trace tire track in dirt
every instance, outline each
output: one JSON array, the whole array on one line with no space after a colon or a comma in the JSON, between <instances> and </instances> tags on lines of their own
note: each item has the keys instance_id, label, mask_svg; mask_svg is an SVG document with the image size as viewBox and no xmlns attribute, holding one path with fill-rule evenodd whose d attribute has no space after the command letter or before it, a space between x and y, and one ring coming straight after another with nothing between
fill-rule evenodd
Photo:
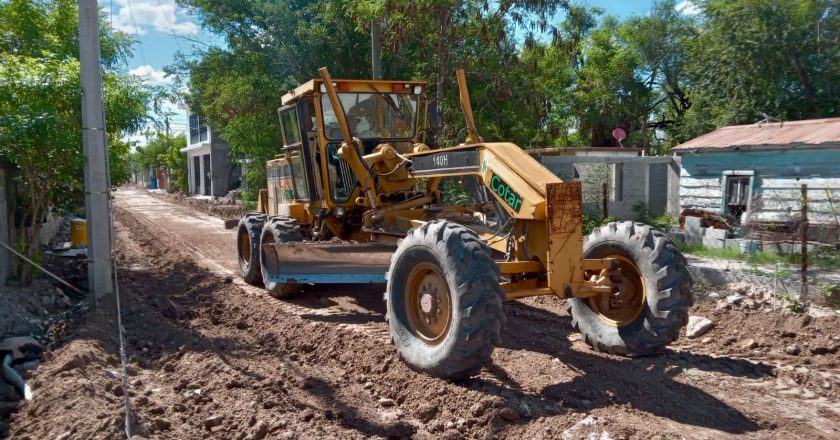
<instances>
[{"instance_id":1,"label":"tire track in dirt","mask_svg":"<svg viewBox=\"0 0 840 440\"><path fill-rule=\"evenodd\" d=\"M144 196L141 191L133 188L127 188L118 192L115 205L116 209L131 215L136 219L149 225L153 230L158 231L170 237L182 246L188 249L198 264L217 276L231 279L233 283L249 294L265 298L270 298L261 287L249 285L242 280L237 270L232 270L229 266L222 263L218 257L214 258L208 255L188 238L171 230L169 226L160 221L154 219L142 209L145 205L132 204L130 201ZM339 307L317 308L310 308L283 301L278 303L284 312L298 316L316 316L338 318L347 315L347 311ZM384 321L380 324L372 323L338 323L339 327L353 331L358 331L378 337L384 342L388 342L390 337L387 326ZM212 234L227 234L235 238L235 233L219 227L218 222L210 221L200 221L195 224L204 228ZM184 207L158 199L156 205L166 204L172 212L181 212ZM232 245L228 253L235 255L235 249ZM200 216L195 218L203 220Z\"/></svg>"}]
</instances>

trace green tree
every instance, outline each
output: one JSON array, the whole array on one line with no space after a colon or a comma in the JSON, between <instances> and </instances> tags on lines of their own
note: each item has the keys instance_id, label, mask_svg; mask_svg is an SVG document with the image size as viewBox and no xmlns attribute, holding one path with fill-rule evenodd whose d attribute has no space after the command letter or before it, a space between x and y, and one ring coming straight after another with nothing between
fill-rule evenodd
<instances>
[{"instance_id":1,"label":"green tree","mask_svg":"<svg viewBox=\"0 0 840 440\"><path fill-rule=\"evenodd\" d=\"M699 3L703 13L701 31L697 37L688 43L689 62L686 68L691 77L691 94L694 104L684 123L683 135L688 138L722 125L757 122L766 114L785 120L840 116L836 83L840 83L840 7L831 0L708 0Z\"/></svg>"},{"instance_id":2,"label":"green tree","mask_svg":"<svg viewBox=\"0 0 840 440\"><path fill-rule=\"evenodd\" d=\"M676 10L675 0L656 2L650 14L643 17L631 17L621 24L620 33L622 38L640 61L639 70L636 75L650 92L646 95L649 101L641 108L642 112L635 123L638 132L632 133L629 141L647 150L648 154L667 153L670 147L680 140L679 134L680 124L685 114L693 104L688 92L689 78L686 68L688 57L686 47L699 33L697 20Z\"/></svg>"},{"instance_id":3,"label":"green tree","mask_svg":"<svg viewBox=\"0 0 840 440\"><path fill-rule=\"evenodd\" d=\"M179 150L187 146L185 134L173 136L158 132L146 134L146 145L137 147L132 156L131 160L139 172L146 172L150 169L163 169L168 182L173 184L172 189L186 194L188 192L187 169L187 155Z\"/></svg>"},{"instance_id":4,"label":"green tree","mask_svg":"<svg viewBox=\"0 0 840 440\"><path fill-rule=\"evenodd\" d=\"M417 2L388 1L306 0L291 2L260 0L252 2L185 0L208 29L225 37L227 48L210 48L198 58L182 58L172 69L190 72L190 106L206 117L220 137L230 145L233 152L249 161L247 180L251 193L243 195L243 201L255 201L257 190L265 185L264 162L274 156L280 149L279 130L276 114L280 96L287 90L313 77L319 67L328 66L334 77L365 78L370 76L370 23L377 20L383 24L383 69L385 78L425 79L432 82L429 97L440 115L437 133L430 133L426 141L455 142L463 126L454 78L454 68L467 68L479 129L489 139L507 139L526 144L533 143L537 129L532 122L520 117L521 108L530 98L520 92L520 73L524 67L519 61L512 27L514 23L534 23L535 28L548 29L547 17L567 2L525 0L497 2L491 5L475 0L425 0Z\"/></svg>"},{"instance_id":5,"label":"green tree","mask_svg":"<svg viewBox=\"0 0 840 440\"><path fill-rule=\"evenodd\" d=\"M81 140L81 91L79 75L77 5L73 0L11 0L0 4L0 154L19 168L24 225L31 223L32 227L21 229L17 239L18 247L31 257L37 253L40 220L50 208L60 211L68 208L81 197L83 188L83 160ZM112 182L121 182L124 178L125 145L117 142L124 134L138 130L146 118L146 107L151 95L135 80L118 70L130 52L131 40L123 33L115 31L103 21L100 41L102 58L105 109L108 116L107 135L113 148L109 153L117 166L112 168ZM18 266L19 280L28 282L29 268L23 263Z\"/></svg>"}]
</instances>

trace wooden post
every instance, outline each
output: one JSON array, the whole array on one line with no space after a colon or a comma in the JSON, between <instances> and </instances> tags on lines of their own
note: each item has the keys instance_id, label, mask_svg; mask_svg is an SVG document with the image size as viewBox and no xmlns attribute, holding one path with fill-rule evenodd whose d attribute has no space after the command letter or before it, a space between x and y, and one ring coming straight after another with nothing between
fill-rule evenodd
<instances>
[{"instance_id":1,"label":"wooden post","mask_svg":"<svg viewBox=\"0 0 840 440\"><path fill-rule=\"evenodd\" d=\"M807 281L808 259L808 241L807 237L808 227L808 192L807 184L801 184L801 224L800 228L801 240L801 280L800 300L804 305L807 301Z\"/></svg>"},{"instance_id":2,"label":"wooden post","mask_svg":"<svg viewBox=\"0 0 840 440\"><path fill-rule=\"evenodd\" d=\"M609 196L608 185L605 181L602 185L602 196L603 216L605 220L609 215L608 210L608 204Z\"/></svg>"}]
</instances>

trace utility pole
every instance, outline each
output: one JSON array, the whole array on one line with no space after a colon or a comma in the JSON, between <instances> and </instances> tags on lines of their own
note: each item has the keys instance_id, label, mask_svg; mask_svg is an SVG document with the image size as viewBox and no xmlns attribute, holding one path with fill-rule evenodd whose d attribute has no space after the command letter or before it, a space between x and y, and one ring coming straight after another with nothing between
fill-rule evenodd
<instances>
[{"instance_id":1,"label":"utility pole","mask_svg":"<svg viewBox=\"0 0 840 440\"><path fill-rule=\"evenodd\" d=\"M375 19L371 21L371 40L372 80L382 80L381 58L382 54L381 19Z\"/></svg>"},{"instance_id":2,"label":"utility pole","mask_svg":"<svg viewBox=\"0 0 840 440\"><path fill-rule=\"evenodd\" d=\"M170 147L170 122L168 114L165 118L166 149L168 155ZM171 185L171 176L170 171L168 167L164 166L164 172L166 180L165 188L161 188L168 192Z\"/></svg>"},{"instance_id":3,"label":"utility pole","mask_svg":"<svg viewBox=\"0 0 840 440\"><path fill-rule=\"evenodd\" d=\"M113 294L112 249L111 239L109 174L102 92L102 81L100 63L99 27L98 19L99 15L97 0L79 0L79 42L82 95L82 124L83 150L85 158L84 180L85 186L85 199L88 234L88 271L89 291L94 301Z\"/></svg>"}]
</instances>

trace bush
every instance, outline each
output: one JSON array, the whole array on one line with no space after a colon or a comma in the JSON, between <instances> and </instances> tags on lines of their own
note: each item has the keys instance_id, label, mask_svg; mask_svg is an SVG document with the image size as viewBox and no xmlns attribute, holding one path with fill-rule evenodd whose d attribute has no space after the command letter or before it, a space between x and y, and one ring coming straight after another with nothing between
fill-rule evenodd
<instances>
[{"instance_id":1,"label":"bush","mask_svg":"<svg viewBox=\"0 0 840 440\"><path fill-rule=\"evenodd\" d=\"M673 225L678 224L678 220L669 214L665 213L655 215L647 204L643 202L639 202L633 206L632 210L638 214L638 221L647 224L664 233L667 232L668 228Z\"/></svg>"},{"instance_id":2,"label":"bush","mask_svg":"<svg viewBox=\"0 0 840 440\"><path fill-rule=\"evenodd\" d=\"M601 226L605 225L610 222L615 221L615 218L608 216L604 218L600 219L596 216L594 216L584 212L582 215L582 227L584 236L591 234L594 229Z\"/></svg>"}]
</instances>

